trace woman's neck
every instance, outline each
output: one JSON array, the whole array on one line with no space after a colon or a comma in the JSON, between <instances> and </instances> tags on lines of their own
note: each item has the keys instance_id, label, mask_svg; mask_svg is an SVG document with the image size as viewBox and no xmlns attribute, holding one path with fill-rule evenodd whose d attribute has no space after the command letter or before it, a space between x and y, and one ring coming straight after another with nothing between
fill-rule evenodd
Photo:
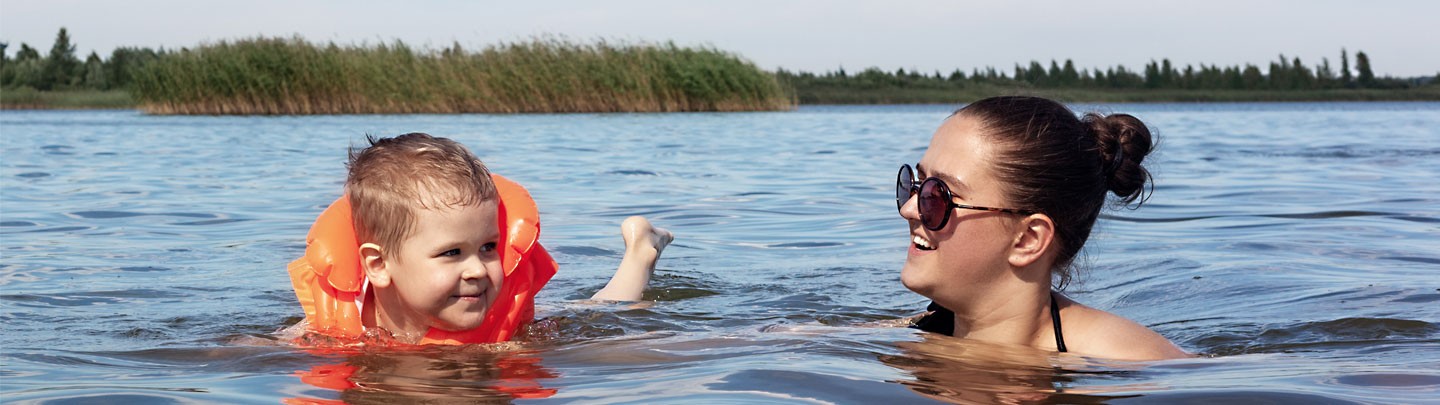
<instances>
[{"instance_id":1,"label":"woman's neck","mask_svg":"<svg viewBox=\"0 0 1440 405\"><path fill-rule=\"evenodd\" d=\"M953 336L990 342L1022 345L1035 347L1046 339L1053 339L1049 309L1051 296L1048 286L1026 285L1007 288L987 288L986 293L969 302L955 303L951 305L941 304L954 313L954 325Z\"/></svg>"}]
</instances>

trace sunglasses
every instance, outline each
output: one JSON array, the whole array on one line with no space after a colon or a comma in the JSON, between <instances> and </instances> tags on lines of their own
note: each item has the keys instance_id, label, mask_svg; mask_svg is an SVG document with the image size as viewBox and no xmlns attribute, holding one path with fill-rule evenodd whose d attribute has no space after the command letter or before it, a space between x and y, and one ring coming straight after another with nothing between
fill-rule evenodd
<instances>
[{"instance_id":1,"label":"sunglasses","mask_svg":"<svg viewBox=\"0 0 1440 405\"><path fill-rule=\"evenodd\" d=\"M1025 215L1034 214L1034 211L1016 209L987 207L961 204L954 201L954 197L944 182L935 177L930 177L916 184L918 180L910 165L903 164L898 174L896 189L896 199L897 209L903 210L903 206L914 196L918 195L917 208L921 224L928 230L937 231L943 228L947 223L953 208L1020 214Z\"/></svg>"}]
</instances>

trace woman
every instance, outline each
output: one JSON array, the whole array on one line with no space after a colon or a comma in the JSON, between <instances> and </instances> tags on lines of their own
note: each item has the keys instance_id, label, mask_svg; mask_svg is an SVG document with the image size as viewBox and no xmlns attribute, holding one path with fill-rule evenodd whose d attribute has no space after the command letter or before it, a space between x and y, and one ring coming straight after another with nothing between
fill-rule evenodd
<instances>
[{"instance_id":1,"label":"woman","mask_svg":"<svg viewBox=\"0 0 1440 405\"><path fill-rule=\"evenodd\" d=\"M1088 114L1078 119L1072 111L1055 101L1032 97L996 97L975 102L957 111L936 131L924 156L914 168L902 166L897 184L897 205L910 226L912 243L900 278L906 287L933 300L930 313L916 322L921 329L966 338L1019 345L1108 359L1149 360L1188 357L1186 353L1158 334L1130 320L1083 305L1051 290L1052 280L1059 279L1062 286L1070 277L1070 264L1085 243L1109 192L1115 193L1121 206L1141 200L1149 174L1140 164L1152 148L1152 136L1143 123L1133 116Z\"/></svg>"}]
</instances>

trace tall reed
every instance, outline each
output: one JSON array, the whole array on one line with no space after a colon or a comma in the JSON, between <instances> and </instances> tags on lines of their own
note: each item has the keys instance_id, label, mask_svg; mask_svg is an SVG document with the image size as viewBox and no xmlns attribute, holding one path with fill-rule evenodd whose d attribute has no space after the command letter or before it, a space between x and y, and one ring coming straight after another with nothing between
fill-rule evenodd
<instances>
[{"instance_id":1,"label":"tall reed","mask_svg":"<svg viewBox=\"0 0 1440 405\"><path fill-rule=\"evenodd\" d=\"M133 94L144 112L159 114L327 114L422 113L635 112L780 110L794 108L794 96L771 75L733 54L706 47L679 47L671 43L614 44L603 41L584 44L556 38L539 38L527 41L494 45L473 53L457 46L442 50L416 50L401 42L348 46L312 43L298 38L257 38L218 42L164 55L137 74Z\"/></svg>"}]
</instances>

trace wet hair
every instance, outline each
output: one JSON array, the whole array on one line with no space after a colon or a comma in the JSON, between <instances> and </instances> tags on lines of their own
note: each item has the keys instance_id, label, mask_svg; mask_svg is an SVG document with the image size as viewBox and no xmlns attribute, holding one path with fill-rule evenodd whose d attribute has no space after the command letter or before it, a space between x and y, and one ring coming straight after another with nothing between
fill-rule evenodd
<instances>
[{"instance_id":1,"label":"wet hair","mask_svg":"<svg viewBox=\"0 0 1440 405\"><path fill-rule=\"evenodd\" d=\"M982 135L996 144L993 166L995 175L1003 187L1006 199L1013 207L1044 213L1055 222L1059 253L1052 270L1061 288L1068 283L1073 273L1071 264L1086 242L1110 191L1116 196L1115 206L1137 208L1149 197L1150 173L1140 164L1154 147L1155 138L1143 122L1131 115L1086 113L1082 118L1060 103L1039 97L1006 96L983 99L957 110L954 114L977 121Z\"/></svg>"},{"instance_id":2,"label":"wet hair","mask_svg":"<svg viewBox=\"0 0 1440 405\"><path fill-rule=\"evenodd\" d=\"M481 161L464 146L452 140L421 133L410 133L390 138L377 138L367 134L368 147L350 151L345 189L352 208L352 219L359 243L375 242L391 254L398 254L402 241L413 235L418 210L471 206L496 198L497 192L488 170Z\"/></svg>"}]
</instances>

